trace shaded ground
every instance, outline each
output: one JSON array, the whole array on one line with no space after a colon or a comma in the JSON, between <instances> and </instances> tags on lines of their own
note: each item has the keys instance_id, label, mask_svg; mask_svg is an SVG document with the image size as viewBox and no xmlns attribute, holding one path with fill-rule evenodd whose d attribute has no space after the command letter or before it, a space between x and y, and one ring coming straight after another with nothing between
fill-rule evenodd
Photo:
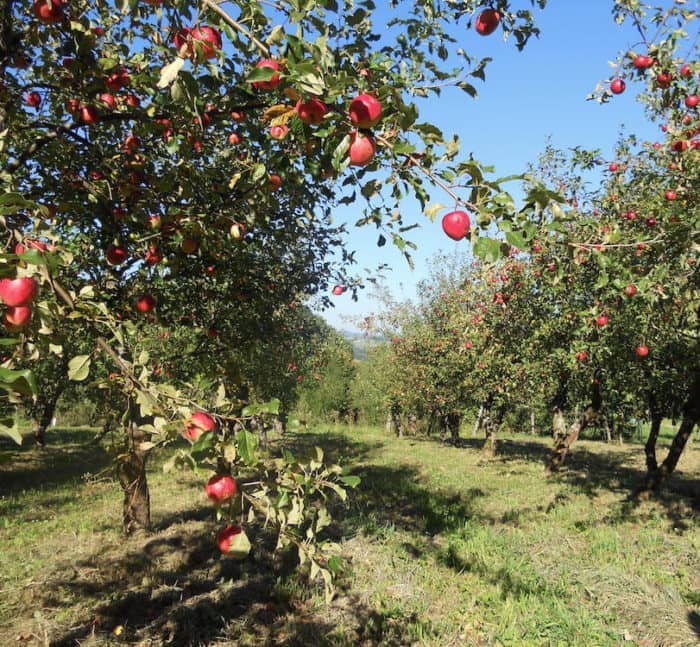
<instances>
[{"instance_id":1,"label":"shaded ground","mask_svg":"<svg viewBox=\"0 0 700 647\"><path fill-rule=\"evenodd\" d=\"M292 556L272 556L272 538L261 531L252 533L253 557L241 563L220 557L212 539L218 526L202 492L202 478L188 473L163 474L155 465L151 477L155 528L151 535L124 539L118 531L120 493L106 472L95 478L109 463L105 449L85 446L90 431L55 437L58 444L44 451L29 448L18 454L2 444L0 470L0 644L101 645L514 645L700 645L700 580L698 502L699 451L683 458L678 476L662 497L642 504L628 499L629 488L639 479L643 460L639 447L583 442L575 447L564 473L546 478L541 467L549 446L548 440L512 436L502 441L497 458L486 462L478 450L481 441L464 440L458 448L421 438L391 439L377 429L336 428L333 432L299 434L291 438L295 451L316 444L363 479L347 504L335 503L333 534L340 539L347 566L336 602L325 608L319 591L295 573Z\"/></svg>"}]
</instances>

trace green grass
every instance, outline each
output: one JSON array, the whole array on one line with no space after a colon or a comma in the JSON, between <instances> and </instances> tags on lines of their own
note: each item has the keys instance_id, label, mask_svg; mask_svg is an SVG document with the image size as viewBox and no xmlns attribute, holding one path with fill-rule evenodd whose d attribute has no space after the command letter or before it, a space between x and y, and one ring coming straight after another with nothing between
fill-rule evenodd
<instances>
[{"instance_id":1,"label":"green grass","mask_svg":"<svg viewBox=\"0 0 700 647\"><path fill-rule=\"evenodd\" d=\"M639 503L627 496L642 474L643 458L639 444L615 445L585 440L575 445L562 474L549 478L542 469L550 441L530 436L505 436L494 460L483 459L479 440L467 438L456 448L427 438L387 438L379 428L334 427L289 437L296 447L318 444L363 480L346 505L335 504L336 525L330 530L339 536L347 566L336 601L326 609L319 591L294 574L288 559L272 560L264 533L253 533L254 556L242 564L219 558L212 540L218 524L202 493L202 477L187 473L163 474L156 460L150 472L154 533L125 540L119 532L121 495L113 480L106 448L87 444L94 432L76 429L52 435L46 451L0 445L0 644L11 644L21 635L28 644L44 644L307 645L557 645L700 645L700 535L697 515L700 453L696 447L683 457L671 488L659 498Z\"/></svg>"}]
</instances>

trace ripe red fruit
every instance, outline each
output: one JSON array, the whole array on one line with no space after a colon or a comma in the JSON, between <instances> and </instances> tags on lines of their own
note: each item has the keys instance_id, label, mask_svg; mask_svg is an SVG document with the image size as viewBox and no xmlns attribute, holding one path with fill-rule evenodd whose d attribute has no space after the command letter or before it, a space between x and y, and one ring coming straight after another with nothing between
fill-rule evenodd
<instances>
[{"instance_id":1,"label":"ripe red fruit","mask_svg":"<svg viewBox=\"0 0 700 647\"><path fill-rule=\"evenodd\" d=\"M95 124L99 119L99 117L95 106L91 105L81 104L79 111L79 115L80 119L84 124L89 125Z\"/></svg>"},{"instance_id":2,"label":"ripe red fruit","mask_svg":"<svg viewBox=\"0 0 700 647\"><path fill-rule=\"evenodd\" d=\"M10 329L17 328L21 328L27 325L30 321L32 313L32 308L28 306L18 306L16 307L8 307L4 314L3 320L6 327Z\"/></svg>"},{"instance_id":3,"label":"ripe red fruit","mask_svg":"<svg viewBox=\"0 0 700 647\"><path fill-rule=\"evenodd\" d=\"M635 285L633 284L629 284L624 288L624 292L626 296L631 297L635 296L637 293L637 289Z\"/></svg>"},{"instance_id":4,"label":"ripe red fruit","mask_svg":"<svg viewBox=\"0 0 700 647\"><path fill-rule=\"evenodd\" d=\"M228 139L228 143L232 145L236 145L240 143L241 142L241 138L238 134L234 132L229 135Z\"/></svg>"},{"instance_id":5,"label":"ripe red fruit","mask_svg":"<svg viewBox=\"0 0 700 647\"><path fill-rule=\"evenodd\" d=\"M130 93L126 95L125 100L126 105L131 108L138 108L141 102L139 98L135 95Z\"/></svg>"},{"instance_id":6,"label":"ripe red fruit","mask_svg":"<svg viewBox=\"0 0 700 647\"><path fill-rule=\"evenodd\" d=\"M266 81L256 81L251 83L252 87L256 89L269 90L275 89L281 83L281 77L279 74L273 73L270 79ZM269 68L276 71L281 71L281 65L276 61L272 59L263 59L256 64L256 67L261 68Z\"/></svg>"},{"instance_id":7,"label":"ripe red fruit","mask_svg":"<svg viewBox=\"0 0 700 647\"><path fill-rule=\"evenodd\" d=\"M127 256L127 251L123 247L111 245L107 248L106 255L107 261L112 265L118 265L122 263L126 260Z\"/></svg>"},{"instance_id":8,"label":"ripe red fruit","mask_svg":"<svg viewBox=\"0 0 700 647\"><path fill-rule=\"evenodd\" d=\"M674 201L677 199L677 195L676 191L672 190L667 190L664 194L665 199L669 201Z\"/></svg>"},{"instance_id":9,"label":"ripe red fruit","mask_svg":"<svg viewBox=\"0 0 700 647\"><path fill-rule=\"evenodd\" d=\"M648 227L654 227L657 223L657 222L656 218L652 217L648 217L645 222Z\"/></svg>"},{"instance_id":10,"label":"ripe red fruit","mask_svg":"<svg viewBox=\"0 0 700 647\"><path fill-rule=\"evenodd\" d=\"M340 285L336 285L332 290L332 294L336 296L340 296L341 295L345 292L346 288L344 286Z\"/></svg>"},{"instance_id":11,"label":"ripe red fruit","mask_svg":"<svg viewBox=\"0 0 700 647\"><path fill-rule=\"evenodd\" d=\"M118 71L110 74L105 78L105 84L107 88L113 91L117 91L130 84L131 80L126 68L122 68Z\"/></svg>"},{"instance_id":12,"label":"ripe red fruit","mask_svg":"<svg viewBox=\"0 0 700 647\"><path fill-rule=\"evenodd\" d=\"M289 132L289 128L284 124L278 124L270 127L270 137L276 140L282 140L286 138Z\"/></svg>"},{"instance_id":13,"label":"ripe red fruit","mask_svg":"<svg viewBox=\"0 0 700 647\"><path fill-rule=\"evenodd\" d=\"M205 490L208 497L211 501L218 505L234 497L238 492L237 484L233 478L227 474L218 474L210 478L206 483Z\"/></svg>"},{"instance_id":14,"label":"ripe red fruit","mask_svg":"<svg viewBox=\"0 0 700 647\"><path fill-rule=\"evenodd\" d=\"M180 50L186 45L186 55L191 56L196 53L199 58L207 59L216 58L218 50L222 50L222 43L221 36L218 30L212 27L204 25L192 28L184 28L174 36L175 46Z\"/></svg>"},{"instance_id":15,"label":"ripe red fruit","mask_svg":"<svg viewBox=\"0 0 700 647\"><path fill-rule=\"evenodd\" d=\"M121 150L125 153L132 154L136 152L139 147L141 143L139 138L132 134L128 134L125 139Z\"/></svg>"},{"instance_id":16,"label":"ripe red fruit","mask_svg":"<svg viewBox=\"0 0 700 647\"><path fill-rule=\"evenodd\" d=\"M113 94L109 93L101 93L98 98L99 101L108 108L114 110L117 108L117 103L116 98Z\"/></svg>"},{"instance_id":17,"label":"ripe red fruit","mask_svg":"<svg viewBox=\"0 0 700 647\"><path fill-rule=\"evenodd\" d=\"M216 430L216 422L209 414L202 412L195 412L191 417L184 433L187 438L193 442L195 442L204 433Z\"/></svg>"},{"instance_id":18,"label":"ripe red fruit","mask_svg":"<svg viewBox=\"0 0 700 647\"><path fill-rule=\"evenodd\" d=\"M657 75L656 79L656 83L657 87L664 89L669 87L673 77L672 77L671 73L667 72L662 72Z\"/></svg>"},{"instance_id":19,"label":"ripe red fruit","mask_svg":"<svg viewBox=\"0 0 700 647\"><path fill-rule=\"evenodd\" d=\"M272 174L268 176L268 184L267 182L268 190L271 192L278 190L282 185L282 178L277 174Z\"/></svg>"},{"instance_id":20,"label":"ripe red fruit","mask_svg":"<svg viewBox=\"0 0 700 647\"><path fill-rule=\"evenodd\" d=\"M350 139L349 156L351 165L360 166L364 166L370 163L376 152L376 145L374 139L370 136L361 134L358 130L350 133Z\"/></svg>"},{"instance_id":21,"label":"ripe red fruit","mask_svg":"<svg viewBox=\"0 0 700 647\"><path fill-rule=\"evenodd\" d=\"M626 88L626 84L624 80L619 78L615 78L610 84L610 89L613 94L620 94L624 92Z\"/></svg>"},{"instance_id":22,"label":"ripe red fruit","mask_svg":"<svg viewBox=\"0 0 700 647\"><path fill-rule=\"evenodd\" d=\"M608 169L611 172L616 172L619 170L619 166L618 164L613 162L614 163L610 163Z\"/></svg>"},{"instance_id":23,"label":"ripe red fruit","mask_svg":"<svg viewBox=\"0 0 700 647\"><path fill-rule=\"evenodd\" d=\"M642 344L641 344L636 347L635 352L638 358L645 358L649 353L649 349L646 345Z\"/></svg>"},{"instance_id":24,"label":"ripe red fruit","mask_svg":"<svg viewBox=\"0 0 700 647\"><path fill-rule=\"evenodd\" d=\"M372 95L366 94L360 94L354 98L350 105L349 112L350 119L353 125L359 128L370 128L377 124L382 115L382 105L380 101Z\"/></svg>"},{"instance_id":25,"label":"ripe red fruit","mask_svg":"<svg viewBox=\"0 0 700 647\"><path fill-rule=\"evenodd\" d=\"M442 227L444 232L452 239L458 241L463 239L469 234L470 228L470 220L468 214L465 212L460 210L456 210L446 214L442 219Z\"/></svg>"},{"instance_id":26,"label":"ripe red fruit","mask_svg":"<svg viewBox=\"0 0 700 647\"><path fill-rule=\"evenodd\" d=\"M633 63L634 67L638 69L646 69L654 65L654 59L647 55L638 55L634 58Z\"/></svg>"},{"instance_id":27,"label":"ripe red fruit","mask_svg":"<svg viewBox=\"0 0 700 647\"><path fill-rule=\"evenodd\" d=\"M0 280L0 299L9 307L29 306L37 295L38 287L35 280L30 277L23 277L15 279L4 279Z\"/></svg>"},{"instance_id":28,"label":"ripe red fruit","mask_svg":"<svg viewBox=\"0 0 700 647\"><path fill-rule=\"evenodd\" d=\"M697 107L700 103L700 96L696 95L690 95L685 98L684 102L686 107L690 109Z\"/></svg>"},{"instance_id":29,"label":"ripe red fruit","mask_svg":"<svg viewBox=\"0 0 700 647\"><path fill-rule=\"evenodd\" d=\"M317 98L312 98L304 102L298 100L295 109L301 121L307 124L314 125L320 123L328 111L326 104Z\"/></svg>"},{"instance_id":30,"label":"ripe red fruit","mask_svg":"<svg viewBox=\"0 0 700 647\"><path fill-rule=\"evenodd\" d=\"M689 142L685 140L675 140L671 145L671 149L675 152L683 152L687 150L690 146Z\"/></svg>"},{"instance_id":31,"label":"ripe red fruit","mask_svg":"<svg viewBox=\"0 0 700 647\"><path fill-rule=\"evenodd\" d=\"M229 553L232 540L234 537L242 532L242 528L237 525L230 525L220 530L217 534L217 544L220 551L225 554Z\"/></svg>"},{"instance_id":32,"label":"ripe red fruit","mask_svg":"<svg viewBox=\"0 0 700 647\"><path fill-rule=\"evenodd\" d=\"M25 96L25 103L31 107L37 109L40 107L42 100L41 95L36 91L30 91Z\"/></svg>"},{"instance_id":33,"label":"ripe red fruit","mask_svg":"<svg viewBox=\"0 0 700 647\"><path fill-rule=\"evenodd\" d=\"M475 28L478 33L483 36L487 36L494 32L501 20L501 16L499 12L493 9L485 9L478 16L475 24Z\"/></svg>"},{"instance_id":34,"label":"ripe red fruit","mask_svg":"<svg viewBox=\"0 0 700 647\"><path fill-rule=\"evenodd\" d=\"M603 327L607 325L609 320L607 316L608 315L602 314L596 318L596 323L599 327Z\"/></svg>"},{"instance_id":35,"label":"ripe red fruit","mask_svg":"<svg viewBox=\"0 0 700 647\"><path fill-rule=\"evenodd\" d=\"M465 349L469 350L473 348L473 343L470 341L466 341L464 344Z\"/></svg>"},{"instance_id":36,"label":"ripe red fruit","mask_svg":"<svg viewBox=\"0 0 700 647\"><path fill-rule=\"evenodd\" d=\"M147 313L151 311L156 307L157 303L156 299L152 295L148 294L143 294L135 299L135 305L137 310L142 313Z\"/></svg>"},{"instance_id":37,"label":"ripe red fruit","mask_svg":"<svg viewBox=\"0 0 700 647\"><path fill-rule=\"evenodd\" d=\"M577 362L578 361L585 361L587 358L587 353L584 351L579 351L576 355Z\"/></svg>"},{"instance_id":38,"label":"ripe red fruit","mask_svg":"<svg viewBox=\"0 0 700 647\"><path fill-rule=\"evenodd\" d=\"M163 257L158 248L154 245L150 245L145 254L144 257L146 263L151 266L156 265L162 261Z\"/></svg>"},{"instance_id":39,"label":"ripe red fruit","mask_svg":"<svg viewBox=\"0 0 700 647\"><path fill-rule=\"evenodd\" d=\"M35 14L40 21L46 24L60 22L63 18L62 8L63 0L50 0L35 0L33 8Z\"/></svg>"}]
</instances>

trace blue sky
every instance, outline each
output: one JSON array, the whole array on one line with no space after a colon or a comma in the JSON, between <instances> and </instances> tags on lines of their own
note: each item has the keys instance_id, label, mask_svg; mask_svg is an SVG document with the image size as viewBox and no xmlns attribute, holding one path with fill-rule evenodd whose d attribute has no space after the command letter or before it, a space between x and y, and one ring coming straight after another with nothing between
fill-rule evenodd
<instances>
[{"instance_id":1,"label":"blue sky","mask_svg":"<svg viewBox=\"0 0 700 647\"><path fill-rule=\"evenodd\" d=\"M487 69L486 83L476 82L479 95L475 100L457 89L444 92L439 101L429 100L420 104L421 120L436 123L446 135L454 132L459 134L464 151L471 151L482 163L496 166L496 177L525 171L528 163L536 161L549 139L556 148L579 146L601 149L606 159L610 157L621 126L645 139L654 139L659 128L645 121L642 106L634 101L635 87L630 82L626 92L603 105L585 99L599 81L611 75L610 61L614 61L619 53L632 49L643 52L637 32L630 25L616 26L611 15L612 0L551 0L545 11L536 11L536 21L541 30L540 38L531 40L523 52L518 52L512 39L505 43L499 31L486 38L464 28L461 47L477 56L489 56L493 58ZM429 259L439 253L468 253L469 244L464 241L455 243L444 235L440 226L440 215L433 225L415 205L407 203L404 221L421 223L421 228L412 232L410 238L419 245L414 257L416 268L412 272L401 254L389 241L383 248L376 248L377 232L373 227L357 228L353 226L361 208L340 208L335 215L338 222L349 222L348 244L356 253L359 269L385 263L392 267L384 282L395 298L414 298L416 284L427 275ZM377 310L378 306L369 296L369 288L360 293L359 302L353 302L349 293L333 298L336 307L321 313L336 328L351 329L355 327L348 318L356 320ZM450 205L449 196L433 193L434 200Z\"/></svg>"}]
</instances>

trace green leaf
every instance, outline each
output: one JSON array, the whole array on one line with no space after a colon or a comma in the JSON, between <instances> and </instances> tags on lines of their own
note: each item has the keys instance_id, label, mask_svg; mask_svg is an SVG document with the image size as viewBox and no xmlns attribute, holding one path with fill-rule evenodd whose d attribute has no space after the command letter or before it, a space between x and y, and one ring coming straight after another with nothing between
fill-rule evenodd
<instances>
[{"instance_id":1,"label":"green leaf","mask_svg":"<svg viewBox=\"0 0 700 647\"><path fill-rule=\"evenodd\" d=\"M35 378L31 370L27 369L16 370L0 367L0 389L10 392L15 392L20 394L33 396L38 393L38 389Z\"/></svg>"},{"instance_id":2,"label":"green leaf","mask_svg":"<svg viewBox=\"0 0 700 647\"><path fill-rule=\"evenodd\" d=\"M479 237L473 245L473 250L475 255L483 259L493 262L497 261L501 256L501 245L500 241L488 238L489 237Z\"/></svg>"},{"instance_id":3,"label":"green leaf","mask_svg":"<svg viewBox=\"0 0 700 647\"><path fill-rule=\"evenodd\" d=\"M251 548L251 544L244 530L242 530L231 538L229 547L226 554L235 559L244 559L250 552Z\"/></svg>"},{"instance_id":4,"label":"green leaf","mask_svg":"<svg viewBox=\"0 0 700 647\"><path fill-rule=\"evenodd\" d=\"M521 232L516 232L513 231L506 233L506 239L508 243L512 246L522 250L527 247L527 241Z\"/></svg>"},{"instance_id":5,"label":"green leaf","mask_svg":"<svg viewBox=\"0 0 700 647\"><path fill-rule=\"evenodd\" d=\"M250 466L254 465L256 461L255 452L258 442L257 436L251 432L243 428L238 434L236 438L238 453L246 464Z\"/></svg>"},{"instance_id":6,"label":"green leaf","mask_svg":"<svg viewBox=\"0 0 700 647\"><path fill-rule=\"evenodd\" d=\"M274 415L278 415L280 406L280 399L274 398L268 402L262 404L260 409L261 413L265 413Z\"/></svg>"},{"instance_id":7,"label":"green leaf","mask_svg":"<svg viewBox=\"0 0 700 647\"><path fill-rule=\"evenodd\" d=\"M333 153L332 160L332 165L335 170L340 170L343 166L348 164L348 155L347 155L350 145L350 136L346 135L337 146Z\"/></svg>"},{"instance_id":8,"label":"green leaf","mask_svg":"<svg viewBox=\"0 0 700 647\"><path fill-rule=\"evenodd\" d=\"M7 436L13 440L17 445L21 445L23 439L18 426L16 418L12 417L7 417L0 420L0 434Z\"/></svg>"},{"instance_id":9,"label":"green leaf","mask_svg":"<svg viewBox=\"0 0 700 647\"><path fill-rule=\"evenodd\" d=\"M339 480L344 484L349 487L354 488L358 486L361 482L361 478L357 476L351 475L346 476L342 476Z\"/></svg>"},{"instance_id":10,"label":"green leaf","mask_svg":"<svg viewBox=\"0 0 700 647\"><path fill-rule=\"evenodd\" d=\"M90 369L91 359L89 355L80 355L72 358L68 364L68 378L73 381L83 381L88 377Z\"/></svg>"}]
</instances>

